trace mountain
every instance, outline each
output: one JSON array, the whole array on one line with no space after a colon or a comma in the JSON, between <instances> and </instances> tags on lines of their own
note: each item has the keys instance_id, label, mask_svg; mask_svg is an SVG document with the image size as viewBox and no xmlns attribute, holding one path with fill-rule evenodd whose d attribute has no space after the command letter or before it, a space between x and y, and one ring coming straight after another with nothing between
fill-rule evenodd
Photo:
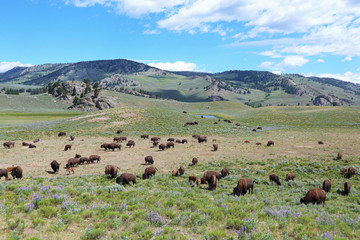
<instances>
[{"instance_id":1,"label":"mountain","mask_svg":"<svg viewBox=\"0 0 360 240\"><path fill-rule=\"evenodd\" d=\"M30 67L17 67L4 73L0 74L0 83L18 83L30 85L46 85L50 82L89 79L99 82L100 87L116 91L147 97L158 97L187 102L212 101L238 101L254 107L274 105L360 105L360 85L331 78L307 77L297 74L285 74L279 75L265 71L246 71L234 70L217 73L195 72L187 71L171 72L158 69L145 64L123 59L86 61L76 63L54 64L47 64Z\"/></svg>"}]
</instances>

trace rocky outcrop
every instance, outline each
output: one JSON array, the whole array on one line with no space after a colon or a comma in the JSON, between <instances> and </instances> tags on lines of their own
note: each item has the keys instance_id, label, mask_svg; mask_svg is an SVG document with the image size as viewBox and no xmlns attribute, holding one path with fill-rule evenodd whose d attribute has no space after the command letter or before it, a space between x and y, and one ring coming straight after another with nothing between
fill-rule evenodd
<instances>
[{"instance_id":1,"label":"rocky outcrop","mask_svg":"<svg viewBox=\"0 0 360 240\"><path fill-rule=\"evenodd\" d=\"M208 97L207 100L208 101L224 101L224 98L220 96L216 95L212 95Z\"/></svg>"},{"instance_id":2,"label":"rocky outcrop","mask_svg":"<svg viewBox=\"0 0 360 240\"><path fill-rule=\"evenodd\" d=\"M342 105L342 102L336 97L328 95L322 95L318 96L314 99L313 104L319 106L335 106Z\"/></svg>"},{"instance_id":3,"label":"rocky outcrop","mask_svg":"<svg viewBox=\"0 0 360 240\"><path fill-rule=\"evenodd\" d=\"M117 104L115 100L111 98L107 97L101 97L97 99L95 105L96 103L96 107L101 110L112 108L118 107L117 106Z\"/></svg>"}]
</instances>

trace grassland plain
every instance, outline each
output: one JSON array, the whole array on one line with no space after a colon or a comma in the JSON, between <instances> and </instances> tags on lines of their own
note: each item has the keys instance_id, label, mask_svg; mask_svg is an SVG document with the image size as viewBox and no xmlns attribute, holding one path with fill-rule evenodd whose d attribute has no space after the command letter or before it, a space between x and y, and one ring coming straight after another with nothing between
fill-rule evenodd
<instances>
[{"instance_id":1,"label":"grassland plain","mask_svg":"<svg viewBox=\"0 0 360 240\"><path fill-rule=\"evenodd\" d=\"M358 188L360 181L359 174L348 180L341 175L342 168L352 166L360 170L358 147L360 117L358 108L328 107L270 107L254 109L235 102L211 103L186 103L140 98L119 94L119 108L96 113L90 113L59 120L25 124L17 114L10 118L20 119L15 125L1 125L1 139L17 141L14 149L0 149L0 169L18 163L24 170L24 178L20 180L0 181L0 236L5 239L314 239L357 239L360 233L360 194ZM123 187L115 183L115 179L109 179L103 174L106 164L118 165L120 171L141 175L145 168L144 157L148 155L153 155L158 170L157 175L148 180L137 179L137 185ZM63 165L76 153L86 156L97 154L102 157L101 163L78 166L74 175L67 175L62 167L57 175L51 174L50 162L55 159ZM231 175L220 180L215 191L209 191L206 184L198 188L188 181L189 174L201 177L205 170L220 170L224 167L230 168ZM332 190L328 194L325 208L314 205L302 205L298 202L310 188L321 187L323 179L332 180ZM189 144L176 144L175 148L163 151L153 148L149 140L140 139L141 134L158 135L164 143L168 137L189 139ZM124 131L122 135L136 141L135 148L122 147L120 151L106 151L99 149L102 143L111 142L117 128ZM249 177L255 180L254 194L237 197L230 195L240 177ZM234 120L231 124L221 121L214 125L214 119L199 118L199 113ZM209 143L200 144L190 137L196 133L208 135ZM20 146L22 141L29 141L39 137L36 150ZM281 187L270 183L268 176L274 172L282 179ZM345 181L350 181L352 188L349 196L343 196L340 191ZM185 176L171 177L170 170L185 166ZM276 142L274 147L255 146L255 142L265 143L269 140ZM295 172L295 181L285 182L284 178L287 172ZM216 139L220 149L216 152L212 151L212 139ZM189 166L193 157L199 157L199 165ZM68 133L67 137L57 138L57 132L63 130ZM198 121L199 125L183 127L187 121ZM63 151L64 145L72 143L71 151ZM343 153L343 160L334 160L338 152ZM69 142L68 135L75 135L75 142ZM262 126L263 130L252 132L258 126ZM34 121L38 120L38 115L33 114ZM319 140L324 141L324 145L317 144ZM251 144L245 144L243 140L249 140ZM240 122L241 126L235 126L235 122Z\"/></svg>"}]
</instances>

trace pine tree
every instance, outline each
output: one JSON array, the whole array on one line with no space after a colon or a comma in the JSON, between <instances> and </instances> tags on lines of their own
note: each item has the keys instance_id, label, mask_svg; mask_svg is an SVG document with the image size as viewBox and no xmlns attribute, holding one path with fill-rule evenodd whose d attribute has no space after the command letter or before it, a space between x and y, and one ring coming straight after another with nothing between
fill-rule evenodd
<instances>
[{"instance_id":1,"label":"pine tree","mask_svg":"<svg viewBox=\"0 0 360 240\"><path fill-rule=\"evenodd\" d=\"M75 86L74 86L72 94L72 96L76 96L77 94Z\"/></svg>"},{"instance_id":2,"label":"pine tree","mask_svg":"<svg viewBox=\"0 0 360 240\"><path fill-rule=\"evenodd\" d=\"M73 105L75 106L79 104L80 102L80 100L76 95L73 100Z\"/></svg>"}]
</instances>

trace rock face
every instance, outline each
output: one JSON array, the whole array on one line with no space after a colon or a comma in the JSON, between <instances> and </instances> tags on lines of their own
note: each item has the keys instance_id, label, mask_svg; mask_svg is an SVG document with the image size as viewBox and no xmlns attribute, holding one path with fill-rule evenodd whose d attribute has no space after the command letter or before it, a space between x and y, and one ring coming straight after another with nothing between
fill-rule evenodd
<instances>
[{"instance_id":1,"label":"rock face","mask_svg":"<svg viewBox=\"0 0 360 240\"><path fill-rule=\"evenodd\" d=\"M208 101L224 101L224 98L220 96L216 95L212 95L208 97L207 100Z\"/></svg>"},{"instance_id":2,"label":"rock face","mask_svg":"<svg viewBox=\"0 0 360 240\"><path fill-rule=\"evenodd\" d=\"M322 96L318 96L314 99L313 104L319 106L333 106L342 105L342 102L337 98L332 96L326 95L320 95Z\"/></svg>"},{"instance_id":3,"label":"rock face","mask_svg":"<svg viewBox=\"0 0 360 240\"><path fill-rule=\"evenodd\" d=\"M107 97L101 97L96 100L96 107L101 110L106 109L113 108L117 107L117 103L112 99Z\"/></svg>"}]
</instances>

